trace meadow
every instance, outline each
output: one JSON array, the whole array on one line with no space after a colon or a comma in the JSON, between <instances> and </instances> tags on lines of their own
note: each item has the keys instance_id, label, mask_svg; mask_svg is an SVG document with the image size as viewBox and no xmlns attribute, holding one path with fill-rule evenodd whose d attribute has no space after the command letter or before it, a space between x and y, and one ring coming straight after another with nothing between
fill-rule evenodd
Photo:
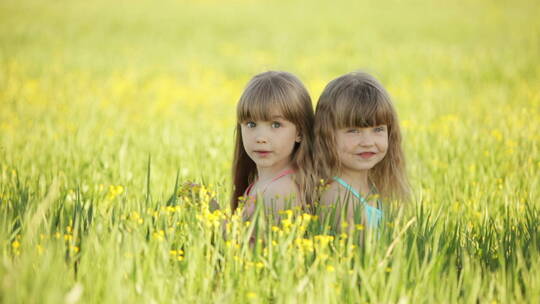
<instances>
[{"instance_id":1,"label":"meadow","mask_svg":"<svg viewBox=\"0 0 540 304\"><path fill-rule=\"evenodd\" d=\"M540 3L533 1L397 1L303 1L208 0L200 1L85 1L1 0L0 5L0 303L498 303L540 303ZM361 68L379 77L394 99L402 125L408 170L414 194L412 200L390 215L378 235L356 225L350 234L330 232L313 216L298 210L286 210L279 226L260 219L246 224L229 211L230 178L236 103L247 81L255 74L269 69L289 71L299 76L311 92L314 104L326 83L337 76ZM253 247L246 240L256 225L263 234Z\"/></svg>"}]
</instances>

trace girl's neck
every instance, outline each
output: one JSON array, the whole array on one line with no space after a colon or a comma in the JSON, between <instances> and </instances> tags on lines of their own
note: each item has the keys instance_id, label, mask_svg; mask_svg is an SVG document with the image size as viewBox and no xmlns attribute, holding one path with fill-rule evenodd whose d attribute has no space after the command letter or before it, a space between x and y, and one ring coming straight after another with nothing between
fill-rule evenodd
<instances>
[{"instance_id":1,"label":"girl's neck","mask_svg":"<svg viewBox=\"0 0 540 304\"><path fill-rule=\"evenodd\" d=\"M287 170L291 170L292 168L291 163L287 163L281 166L267 167L257 167L257 180L261 182L267 181L272 179L274 178L280 173Z\"/></svg>"},{"instance_id":2,"label":"girl's neck","mask_svg":"<svg viewBox=\"0 0 540 304\"><path fill-rule=\"evenodd\" d=\"M342 179L352 187L357 190L361 193L366 194L370 192L370 189L368 177L368 170L342 170L342 171L339 177Z\"/></svg>"}]
</instances>

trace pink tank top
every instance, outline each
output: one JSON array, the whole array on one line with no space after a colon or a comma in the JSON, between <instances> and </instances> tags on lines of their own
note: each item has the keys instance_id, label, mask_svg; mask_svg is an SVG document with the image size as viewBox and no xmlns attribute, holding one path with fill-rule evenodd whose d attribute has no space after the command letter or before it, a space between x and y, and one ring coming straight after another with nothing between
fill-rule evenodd
<instances>
[{"instance_id":1,"label":"pink tank top","mask_svg":"<svg viewBox=\"0 0 540 304\"><path fill-rule=\"evenodd\" d=\"M290 169L283 171L275 177L266 185L265 190L270 184L283 177L294 173L294 170ZM244 194L244 195L248 197L252 197L252 195L250 193L254 183L253 183L249 185Z\"/></svg>"}]
</instances>

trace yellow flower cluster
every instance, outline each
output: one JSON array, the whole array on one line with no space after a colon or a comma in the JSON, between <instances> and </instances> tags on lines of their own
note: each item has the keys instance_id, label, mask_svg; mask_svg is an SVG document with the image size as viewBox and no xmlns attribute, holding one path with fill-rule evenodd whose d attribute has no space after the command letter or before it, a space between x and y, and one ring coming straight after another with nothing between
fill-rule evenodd
<instances>
[{"instance_id":1,"label":"yellow flower cluster","mask_svg":"<svg viewBox=\"0 0 540 304\"><path fill-rule=\"evenodd\" d=\"M135 223L139 224L143 224L144 220L139 213L140 212L135 211L132 211L130 215L129 214L129 219Z\"/></svg>"},{"instance_id":2,"label":"yellow flower cluster","mask_svg":"<svg viewBox=\"0 0 540 304\"><path fill-rule=\"evenodd\" d=\"M318 235L314 236L314 238L315 242L319 245L320 248L324 248L328 246L328 244L334 240L334 236L328 235Z\"/></svg>"},{"instance_id":3,"label":"yellow flower cluster","mask_svg":"<svg viewBox=\"0 0 540 304\"><path fill-rule=\"evenodd\" d=\"M201 214L197 214L197 219L207 227L217 227L221 224L224 219L225 221L225 217L221 210L215 210L214 212L210 212L207 208L203 207Z\"/></svg>"},{"instance_id":4,"label":"yellow flower cluster","mask_svg":"<svg viewBox=\"0 0 540 304\"><path fill-rule=\"evenodd\" d=\"M11 244L12 251L14 255L20 255L20 250L21 244L19 240L20 240L20 235L17 235L16 238Z\"/></svg>"},{"instance_id":5,"label":"yellow flower cluster","mask_svg":"<svg viewBox=\"0 0 540 304\"><path fill-rule=\"evenodd\" d=\"M313 252L314 250L313 241L312 239L304 238L298 238L296 239L295 240L295 244L298 249L303 250L307 252Z\"/></svg>"},{"instance_id":6,"label":"yellow flower cluster","mask_svg":"<svg viewBox=\"0 0 540 304\"><path fill-rule=\"evenodd\" d=\"M162 241L165 240L165 231L161 229L160 230L154 231L152 235L154 239L158 241Z\"/></svg>"},{"instance_id":7,"label":"yellow flower cluster","mask_svg":"<svg viewBox=\"0 0 540 304\"><path fill-rule=\"evenodd\" d=\"M121 185L109 185L108 191L106 197L106 199L110 201L115 199L117 196L121 195L124 191L124 187Z\"/></svg>"},{"instance_id":8,"label":"yellow flower cluster","mask_svg":"<svg viewBox=\"0 0 540 304\"><path fill-rule=\"evenodd\" d=\"M172 259L178 261L183 261L184 259L184 251L180 249L176 250L175 251L174 249L169 251L171 258Z\"/></svg>"}]
</instances>

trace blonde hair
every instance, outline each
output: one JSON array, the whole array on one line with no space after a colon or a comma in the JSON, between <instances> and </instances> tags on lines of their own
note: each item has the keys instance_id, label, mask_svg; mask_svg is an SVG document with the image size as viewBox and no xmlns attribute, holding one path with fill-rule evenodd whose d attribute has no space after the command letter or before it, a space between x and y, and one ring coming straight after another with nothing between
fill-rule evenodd
<instances>
[{"instance_id":1,"label":"blonde hair","mask_svg":"<svg viewBox=\"0 0 540 304\"><path fill-rule=\"evenodd\" d=\"M311 204L311 196L314 191L314 181L312 165L312 154L314 112L310 96L306 89L299 79L291 73L279 71L268 71L255 76L250 80L238 102L237 109L237 124L235 132L235 139L234 156L232 169L233 181L231 208L233 212L238 208L239 197L243 195L248 186L255 178L257 173L256 166L245 150L242 143L240 123L250 120L258 120L267 121L271 120L272 110L278 110L283 117L294 124L301 137L301 141L295 144L291 157L291 164L295 172L295 182L299 189L302 203Z\"/></svg>"},{"instance_id":2,"label":"blonde hair","mask_svg":"<svg viewBox=\"0 0 540 304\"><path fill-rule=\"evenodd\" d=\"M336 148L336 141L335 130L350 127L371 127L379 125L387 125L389 146L385 157L368 172L368 178L377 188L382 198L404 200L409 198L409 186L405 169L405 160L401 145L402 139L397 114L392 104L391 98L380 82L370 75L364 72L353 72L334 79L326 86L320 97L316 108L315 125L315 164L318 177L328 181L341 172L341 165Z\"/></svg>"}]
</instances>

